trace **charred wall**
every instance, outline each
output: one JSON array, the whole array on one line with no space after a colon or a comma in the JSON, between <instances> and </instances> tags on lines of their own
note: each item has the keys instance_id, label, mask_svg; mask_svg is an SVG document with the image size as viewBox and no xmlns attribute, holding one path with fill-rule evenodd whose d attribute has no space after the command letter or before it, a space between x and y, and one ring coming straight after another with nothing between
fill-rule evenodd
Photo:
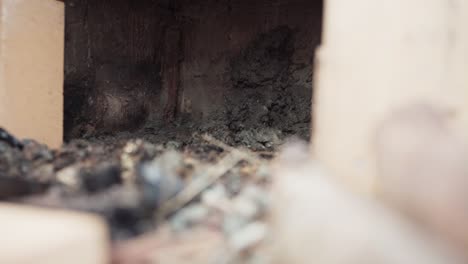
<instances>
[{"instance_id":1,"label":"charred wall","mask_svg":"<svg viewBox=\"0 0 468 264\"><path fill-rule=\"evenodd\" d=\"M149 109L145 106L158 98L158 92L160 88L160 61L162 41L165 27L171 13L159 6L155 1L145 0L134 1L120 0L68 0L66 4L65 63L65 85L64 89L65 101L65 132L68 137L79 137L86 133L90 134L114 130L129 130L137 127L147 119Z\"/></svg>"},{"instance_id":2,"label":"charred wall","mask_svg":"<svg viewBox=\"0 0 468 264\"><path fill-rule=\"evenodd\" d=\"M321 1L303 0L285 0L281 1L261 0L189 0L167 1L142 0L138 1L118 0L68 0L66 8L65 126L67 137L72 137L118 131L139 131L143 128L160 131L174 124L187 129L209 131L233 141L243 140L252 133L260 143L262 135L266 137L294 133L306 136L309 131L312 78L312 69L315 48L319 44L321 32L322 8Z\"/></svg>"}]
</instances>

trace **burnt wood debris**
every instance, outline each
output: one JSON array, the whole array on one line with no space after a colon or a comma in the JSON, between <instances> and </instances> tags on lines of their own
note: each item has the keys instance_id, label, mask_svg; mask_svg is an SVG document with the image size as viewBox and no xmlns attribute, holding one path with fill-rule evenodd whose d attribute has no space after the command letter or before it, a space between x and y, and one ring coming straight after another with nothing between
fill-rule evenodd
<instances>
[{"instance_id":1,"label":"burnt wood debris","mask_svg":"<svg viewBox=\"0 0 468 264\"><path fill-rule=\"evenodd\" d=\"M21 141L20 141L6 130L4 128L0 127L0 141L1 141L5 142L11 146L16 148L21 149L23 148L23 145Z\"/></svg>"}]
</instances>

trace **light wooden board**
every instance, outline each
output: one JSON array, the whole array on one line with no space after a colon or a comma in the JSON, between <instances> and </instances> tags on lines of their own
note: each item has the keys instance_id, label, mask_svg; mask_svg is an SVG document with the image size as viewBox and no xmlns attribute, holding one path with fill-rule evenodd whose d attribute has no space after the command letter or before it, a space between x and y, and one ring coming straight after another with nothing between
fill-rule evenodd
<instances>
[{"instance_id":1,"label":"light wooden board","mask_svg":"<svg viewBox=\"0 0 468 264\"><path fill-rule=\"evenodd\" d=\"M100 218L84 214L60 211L40 209L37 208L3 203L0 203L0 248L0 263L30 264L35 263L60 264L104 264L109 262L109 246L107 229L105 224Z\"/></svg>"},{"instance_id":2,"label":"light wooden board","mask_svg":"<svg viewBox=\"0 0 468 264\"><path fill-rule=\"evenodd\" d=\"M323 44L317 55L315 87L313 146L315 154L340 180L360 192L368 193L376 190L378 184L373 147L373 140L375 129L381 120L394 110L412 103L425 102L454 112L453 127L468 140L468 2L461 0L448 1L442 0L326 0Z\"/></svg>"},{"instance_id":3,"label":"light wooden board","mask_svg":"<svg viewBox=\"0 0 468 264\"><path fill-rule=\"evenodd\" d=\"M57 147L62 143L63 117L63 82L64 38L64 3L53 0L0 0L0 126L4 127L21 138L31 138L47 144L52 147Z\"/></svg>"}]
</instances>

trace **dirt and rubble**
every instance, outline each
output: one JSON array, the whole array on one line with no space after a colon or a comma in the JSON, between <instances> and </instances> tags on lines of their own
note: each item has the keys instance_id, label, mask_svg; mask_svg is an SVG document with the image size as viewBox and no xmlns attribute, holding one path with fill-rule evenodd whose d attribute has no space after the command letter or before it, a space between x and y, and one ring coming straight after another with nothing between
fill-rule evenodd
<instances>
[{"instance_id":1,"label":"dirt and rubble","mask_svg":"<svg viewBox=\"0 0 468 264\"><path fill-rule=\"evenodd\" d=\"M182 252L186 254L210 251L210 257L219 258L215 263L233 263L253 257L250 251L267 236L267 226L264 222L269 207L270 161L275 155L273 151L254 151L242 147L234 148L206 134L193 136L190 144L172 141L154 145L141 139L119 139L98 141L75 140L58 149L51 149L32 140L18 140L4 131L0 143L0 200L46 207L89 212L100 215L108 222L111 238L115 245L114 252L114 263L148 263L148 257L160 243L188 247L180 252L166 256L173 258ZM204 251L198 245L200 240L204 241ZM206 258L201 263L206 263Z\"/></svg>"}]
</instances>

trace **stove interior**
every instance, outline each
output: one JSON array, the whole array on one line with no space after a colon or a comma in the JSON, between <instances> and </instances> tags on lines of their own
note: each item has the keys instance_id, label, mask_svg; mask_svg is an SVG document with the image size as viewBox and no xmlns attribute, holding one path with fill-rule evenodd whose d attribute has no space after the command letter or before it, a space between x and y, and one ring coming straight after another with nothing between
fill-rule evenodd
<instances>
[{"instance_id":1,"label":"stove interior","mask_svg":"<svg viewBox=\"0 0 468 264\"><path fill-rule=\"evenodd\" d=\"M136 1L121 0L67 0L66 9L65 86L65 139L142 138L154 143L172 141L190 143L194 133L208 133L228 144L243 145L256 149L269 149L279 145L286 138L293 136L308 140L310 136L311 106L313 90L313 75L314 53L321 40L323 3L317 0L143 0Z\"/></svg>"}]
</instances>

